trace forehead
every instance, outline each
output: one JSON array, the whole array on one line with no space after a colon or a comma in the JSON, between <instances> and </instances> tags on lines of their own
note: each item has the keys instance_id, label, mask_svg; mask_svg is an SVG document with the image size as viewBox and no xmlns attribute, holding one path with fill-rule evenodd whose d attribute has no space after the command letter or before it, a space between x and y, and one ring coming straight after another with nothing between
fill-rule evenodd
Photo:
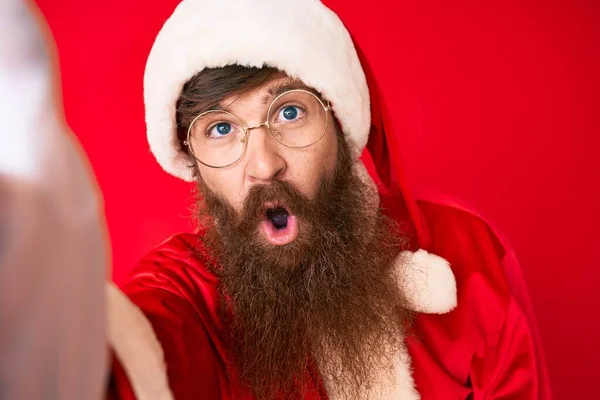
<instances>
[{"instance_id":1,"label":"forehead","mask_svg":"<svg viewBox=\"0 0 600 400\"><path fill-rule=\"evenodd\" d=\"M285 76L279 76L254 89L244 93L225 97L214 109L219 109L228 110L237 105L241 106L250 103L256 106L268 106L276 98L280 95L290 90L295 90L299 89L306 90L320 97L320 93L300 80Z\"/></svg>"}]
</instances>

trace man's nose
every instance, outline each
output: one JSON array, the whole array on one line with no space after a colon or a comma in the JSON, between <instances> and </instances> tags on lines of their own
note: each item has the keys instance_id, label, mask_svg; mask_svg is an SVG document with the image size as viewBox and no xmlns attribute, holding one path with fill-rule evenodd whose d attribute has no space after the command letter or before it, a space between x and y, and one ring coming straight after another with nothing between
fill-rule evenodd
<instances>
[{"instance_id":1,"label":"man's nose","mask_svg":"<svg viewBox=\"0 0 600 400\"><path fill-rule=\"evenodd\" d=\"M251 129L248 133L246 140L248 140L246 152L247 162L247 175L253 183L267 184L280 177L285 171L286 165L285 160L280 156L278 142L273 138L268 128L264 125L260 125Z\"/></svg>"}]
</instances>

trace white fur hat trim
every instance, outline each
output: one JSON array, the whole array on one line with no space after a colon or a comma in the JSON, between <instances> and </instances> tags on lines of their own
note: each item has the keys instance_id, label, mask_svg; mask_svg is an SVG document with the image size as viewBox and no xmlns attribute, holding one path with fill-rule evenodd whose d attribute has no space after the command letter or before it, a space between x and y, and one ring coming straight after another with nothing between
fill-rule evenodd
<instances>
[{"instance_id":1,"label":"white fur hat trim","mask_svg":"<svg viewBox=\"0 0 600 400\"><path fill-rule=\"evenodd\" d=\"M148 58L144 79L144 94L147 135L151 151L165 171L188 182L193 180L189 166L189 159L181 149L177 136L175 115L176 103L185 82L205 68L237 64L252 67L274 66L321 92L331 104L354 155L358 156L365 147L370 129L370 111L369 94L365 76L349 33L337 15L317 0L183 0L158 34Z\"/></svg>"}]
</instances>

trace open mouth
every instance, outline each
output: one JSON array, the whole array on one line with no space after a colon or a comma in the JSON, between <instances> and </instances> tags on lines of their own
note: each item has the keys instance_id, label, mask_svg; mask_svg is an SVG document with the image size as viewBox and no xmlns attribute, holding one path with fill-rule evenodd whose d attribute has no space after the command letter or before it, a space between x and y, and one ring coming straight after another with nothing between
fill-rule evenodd
<instances>
[{"instance_id":1,"label":"open mouth","mask_svg":"<svg viewBox=\"0 0 600 400\"><path fill-rule=\"evenodd\" d=\"M267 205L263 208L262 219L259 225L259 229L267 241L274 245L282 245L289 244L297 238L298 234L298 222L296 216L287 207L280 205Z\"/></svg>"}]
</instances>

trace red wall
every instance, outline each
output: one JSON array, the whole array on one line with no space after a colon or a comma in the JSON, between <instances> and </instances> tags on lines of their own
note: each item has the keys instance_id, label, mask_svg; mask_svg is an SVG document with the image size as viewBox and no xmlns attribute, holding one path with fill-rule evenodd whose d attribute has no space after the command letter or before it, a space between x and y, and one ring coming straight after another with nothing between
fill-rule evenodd
<instances>
[{"instance_id":1,"label":"red wall","mask_svg":"<svg viewBox=\"0 0 600 400\"><path fill-rule=\"evenodd\" d=\"M600 329L597 321L599 300L600 268L594 250L600 239L600 139L600 4L596 0L535 3L527 0L473 2L459 5L444 0L404 2L390 0L367 12L358 8L339 11L351 29L367 14L380 23L368 31L356 33L372 63L390 110L396 113L409 172L418 191L442 190L466 201L508 235L519 256L530 291L545 349L556 399L600 397L598 363L600 356ZM190 187L161 172L147 149L143 116L142 79L145 60L155 34L178 1L151 2L38 0L56 38L60 55L67 118L89 155L105 197L106 213L112 240L115 278L118 282L148 249L179 230L189 230Z\"/></svg>"}]
</instances>

